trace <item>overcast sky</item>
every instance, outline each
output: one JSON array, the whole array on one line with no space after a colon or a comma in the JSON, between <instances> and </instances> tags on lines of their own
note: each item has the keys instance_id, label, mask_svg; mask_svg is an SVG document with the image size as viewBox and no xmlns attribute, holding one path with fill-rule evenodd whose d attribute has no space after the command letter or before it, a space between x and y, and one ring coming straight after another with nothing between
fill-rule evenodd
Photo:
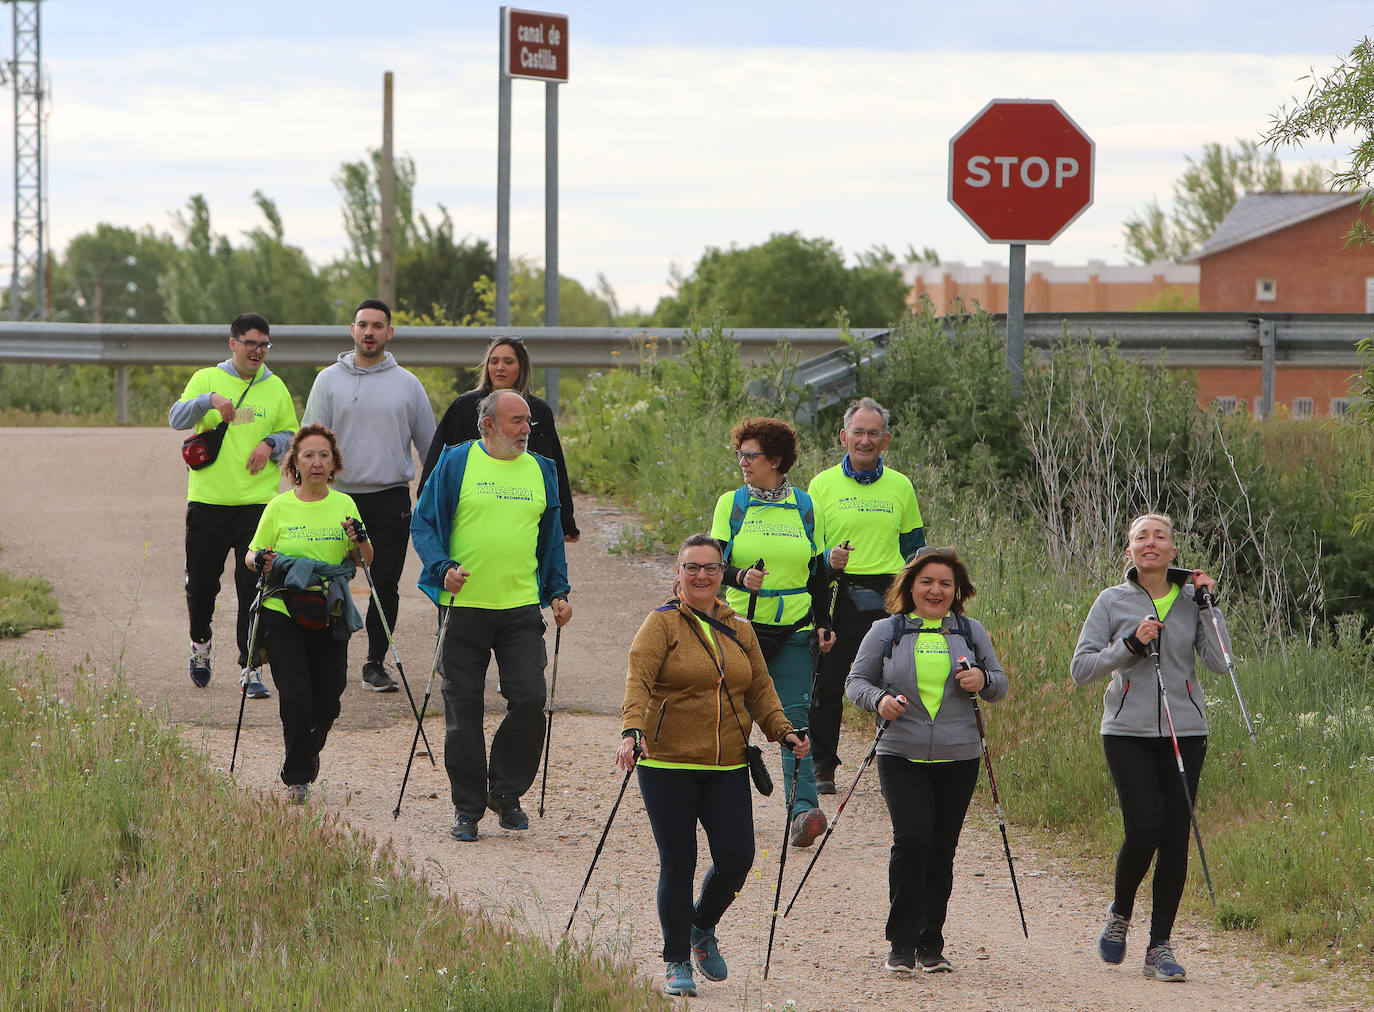
<instances>
[{"instance_id":1,"label":"overcast sky","mask_svg":"<svg viewBox=\"0 0 1374 1012\"><path fill-rule=\"evenodd\" d=\"M1251 3L929 3L742 0L666 4L604 0L550 5L570 17L570 82L560 90L560 271L591 287L604 272L625 306L651 307L667 291L671 264L688 272L707 246L752 245L781 230L832 239L850 255L874 245L933 247L945 261L1006 261L1006 247L988 245L946 201L949 138L992 97L1055 98L1096 143L1095 205L1050 246L1029 249L1030 260L1123 262L1120 224L1153 196L1167 202L1172 182L1206 142L1258 137L1279 106L1307 88L1302 75L1324 70L1374 27L1369 3L1321 2L1269 11ZM382 72L396 74L396 150L417 162L417 209L449 208L460 234L495 240L498 6L457 0L196 3L135 0L114 4L51 0L43 5L43 59L50 80L48 178L51 243L56 249L99 222L173 230L173 215L194 192L206 195L216 230L234 236L260 223L250 195L259 188L279 203L288 238L321 265L343 253L345 242L333 174L380 142ZM514 81L512 252L543 260L544 85ZM1338 156L1339 146L1280 153L1287 162Z\"/></svg>"}]
</instances>

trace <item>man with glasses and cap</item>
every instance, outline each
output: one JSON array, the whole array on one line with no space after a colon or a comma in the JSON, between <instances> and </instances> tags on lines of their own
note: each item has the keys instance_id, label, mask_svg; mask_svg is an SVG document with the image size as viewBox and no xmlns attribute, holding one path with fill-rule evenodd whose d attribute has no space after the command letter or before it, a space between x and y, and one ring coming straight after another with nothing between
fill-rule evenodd
<instances>
[{"instance_id":1,"label":"man with glasses and cap","mask_svg":"<svg viewBox=\"0 0 1374 1012\"><path fill-rule=\"evenodd\" d=\"M860 644L874 621L887 615L882 598L904 562L925 544L924 528L913 485L906 476L884 465L882 456L891 441L888 411L872 398L864 397L849 404L839 440L847 452L840 463L816 475L807 489L822 520L829 547L847 544L852 548L840 577L833 612L835 646L820 657L819 675L810 715L817 788L820 794L835 794L835 772L840 762L837 752L845 680Z\"/></svg>"},{"instance_id":2,"label":"man with glasses and cap","mask_svg":"<svg viewBox=\"0 0 1374 1012\"><path fill-rule=\"evenodd\" d=\"M286 384L264 364L270 346L268 321L256 313L244 313L232 320L229 336L230 357L217 365L196 371L168 415L171 428L206 433L224 423L222 440L212 461L188 472L188 499L186 517L186 588L190 637L189 675L194 686L207 687L212 675L211 649L212 619L227 553L233 552L238 606L236 633L241 680L250 699L270 696L254 659L248 656L248 631L257 577L243 562L266 503L278 493L281 475L277 467L268 465L284 457L299 422Z\"/></svg>"}]
</instances>

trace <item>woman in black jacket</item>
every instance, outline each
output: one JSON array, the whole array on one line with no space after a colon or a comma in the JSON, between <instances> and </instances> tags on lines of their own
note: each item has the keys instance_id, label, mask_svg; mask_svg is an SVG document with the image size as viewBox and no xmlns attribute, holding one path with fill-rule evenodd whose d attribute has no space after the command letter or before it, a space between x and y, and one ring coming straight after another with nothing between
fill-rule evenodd
<instances>
[{"instance_id":1,"label":"woman in black jacket","mask_svg":"<svg viewBox=\"0 0 1374 1012\"><path fill-rule=\"evenodd\" d=\"M481 366L481 380L478 387L461 395L452 402L438 426L423 468L420 487L424 486L444 447L480 438L477 419L479 402L494 390L512 389L523 397L531 410L528 450L555 461L557 471L561 516L565 542L575 542L581 537L575 521L570 484L552 410L546 402L531 393L531 363L522 337L505 335L495 338L488 347Z\"/></svg>"}]
</instances>

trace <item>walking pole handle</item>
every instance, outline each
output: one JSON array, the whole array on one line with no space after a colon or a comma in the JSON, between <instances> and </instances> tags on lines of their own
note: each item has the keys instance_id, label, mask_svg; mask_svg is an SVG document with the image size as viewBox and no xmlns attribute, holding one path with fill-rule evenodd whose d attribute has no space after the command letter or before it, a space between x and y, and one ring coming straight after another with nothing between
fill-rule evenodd
<instances>
[{"instance_id":1,"label":"walking pole handle","mask_svg":"<svg viewBox=\"0 0 1374 1012\"><path fill-rule=\"evenodd\" d=\"M747 613L747 620L752 622L754 617L757 601L757 592L750 591ZM761 556L754 565L748 568L758 569L761 573L764 568L764 561ZM741 583L744 579L741 575Z\"/></svg>"}]
</instances>

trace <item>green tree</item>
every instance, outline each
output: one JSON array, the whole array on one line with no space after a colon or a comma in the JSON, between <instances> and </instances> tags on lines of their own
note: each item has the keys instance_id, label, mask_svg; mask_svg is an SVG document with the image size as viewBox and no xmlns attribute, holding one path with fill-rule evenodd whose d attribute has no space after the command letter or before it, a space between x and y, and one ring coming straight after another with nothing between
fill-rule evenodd
<instances>
[{"instance_id":1,"label":"green tree","mask_svg":"<svg viewBox=\"0 0 1374 1012\"><path fill-rule=\"evenodd\" d=\"M381 177L381 150L370 148L366 160L343 163L333 181L343 200L342 215L349 246L348 258L362 266L374 278L380 261ZM393 160L395 177L396 219L395 249L398 259L409 249L419 235L413 210L413 191L417 173L413 159L404 156Z\"/></svg>"},{"instance_id":2,"label":"green tree","mask_svg":"<svg viewBox=\"0 0 1374 1012\"><path fill-rule=\"evenodd\" d=\"M176 225L183 241L159 282L170 322L196 323L227 322L245 310L262 313L273 324L323 324L332 322L333 314L324 279L314 269L301 249L285 243L283 223L275 203L259 191L254 191L254 200L267 223L245 233L246 245L235 248L227 237L213 233L207 201L199 194L190 197L186 211L176 215Z\"/></svg>"},{"instance_id":3,"label":"green tree","mask_svg":"<svg viewBox=\"0 0 1374 1012\"><path fill-rule=\"evenodd\" d=\"M446 208L440 205L440 218L433 226L425 215L419 215L419 235L406 251L398 254L396 278L398 307L414 313L432 313L437 307L450 319L461 319L477 312L480 304L475 284L482 276L492 277L495 272L495 257L485 240L455 240L453 222Z\"/></svg>"},{"instance_id":4,"label":"green tree","mask_svg":"<svg viewBox=\"0 0 1374 1012\"><path fill-rule=\"evenodd\" d=\"M1137 262L1179 261L1203 246L1244 193L1253 191L1324 190L1331 171L1320 165L1303 166L1288 176L1273 152L1260 153L1259 142L1241 139L1231 148L1215 142L1205 145L1199 161L1186 157L1188 167L1173 184L1174 202L1167 211L1152 199L1141 214L1129 218L1123 226L1127 259Z\"/></svg>"},{"instance_id":5,"label":"green tree","mask_svg":"<svg viewBox=\"0 0 1374 1012\"><path fill-rule=\"evenodd\" d=\"M1369 186L1374 170L1374 42L1367 35L1327 74L1319 76L1314 69L1304 79L1310 81L1306 98L1283 107L1272 117L1270 128L1262 139L1271 146L1301 146L1315 139L1325 138L1334 142L1338 134L1351 130L1355 133L1348 164L1332 173L1330 183L1332 190L1347 191ZM1357 218L1346 238L1349 243L1362 245L1374 242L1374 232L1364 220ZM1366 190L1360 206L1363 211L1374 205L1374 190Z\"/></svg>"},{"instance_id":6,"label":"green tree","mask_svg":"<svg viewBox=\"0 0 1374 1012\"><path fill-rule=\"evenodd\" d=\"M53 319L59 322L88 322L157 323L166 322L166 309L158 280L176 255L176 245L170 236L156 234L148 227L137 230L100 222L92 232L84 232L71 240L61 258L55 262L52 275Z\"/></svg>"},{"instance_id":7,"label":"green tree","mask_svg":"<svg viewBox=\"0 0 1374 1012\"><path fill-rule=\"evenodd\" d=\"M842 251L826 238L807 239L795 232L774 234L764 243L753 247L708 248L688 277L675 276L676 294L661 299L653 314L653 323L663 326L685 326L694 311L703 320L722 310L728 327L833 327L838 311L844 309L854 327L888 326L904 314L907 287L891 252L880 249L859 257L858 266L846 267Z\"/></svg>"}]
</instances>

